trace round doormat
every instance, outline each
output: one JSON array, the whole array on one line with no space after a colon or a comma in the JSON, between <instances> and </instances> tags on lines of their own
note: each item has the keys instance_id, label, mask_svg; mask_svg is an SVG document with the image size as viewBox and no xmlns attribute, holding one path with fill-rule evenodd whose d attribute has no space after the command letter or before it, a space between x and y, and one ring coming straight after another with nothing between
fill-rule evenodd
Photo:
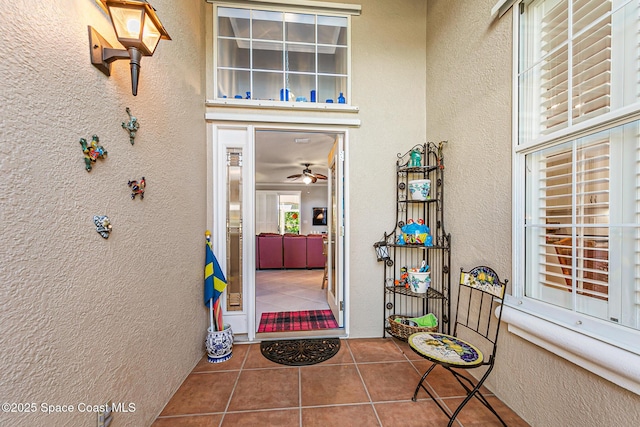
<instances>
[{"instance_id":1,"label":"round doormat","mask_svg":"<svg viewBox=\"0 0 640 427\"><path fill-rule=\"evenodd\" d=\"M340 338L322 338L320 339L305 339L291 340L261 341L260 348L263 356L276 363L291 366L300 366L316 364L327 360L334 356L340 349Z\"/></svg>"}]
</instances>

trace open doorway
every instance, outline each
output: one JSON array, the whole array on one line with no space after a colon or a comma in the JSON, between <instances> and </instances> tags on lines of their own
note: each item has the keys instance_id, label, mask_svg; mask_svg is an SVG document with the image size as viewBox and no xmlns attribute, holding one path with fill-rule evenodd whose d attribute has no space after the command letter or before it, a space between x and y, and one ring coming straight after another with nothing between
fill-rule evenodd
<instances>
[{"instance_id":1,"label":"open doorway","mask_svg":"<svg viewBox=\"0 0 640 427\"><path fill-rule=\"evenodd\" d=\"M327 217L330 212L331 197L330 188L330 153L340 134L320 131L263 129L255 131L255 178L256 258L255 281L255 327L258 332L262 313L293 312L315 310L330 310L328 295L327 237L330 233Z\"/></svg>"}]
</instances>

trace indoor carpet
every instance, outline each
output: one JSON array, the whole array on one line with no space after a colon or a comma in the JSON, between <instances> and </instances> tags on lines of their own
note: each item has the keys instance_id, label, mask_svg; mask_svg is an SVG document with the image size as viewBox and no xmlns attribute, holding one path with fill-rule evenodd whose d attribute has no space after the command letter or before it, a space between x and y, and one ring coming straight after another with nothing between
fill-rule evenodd
<instances>
[{"instance_id":1,"label":"indoor carpet","mask_svg":"<svg viewBox=\"0 0 640 427\"><path fill-rule=\"evenodd\" d=\"M264 332L307 331L312 330L338 328L338 325L331 311L332 310L308 310L306 311L284 312L267 312L262 314L258 330L259 333Z\"/></svg>"},{"instance_id":2,"label":"indoor carpet","mask_svg":"<svg viewBox=\"0 0 640 427\"><path fill-rule=\"evenodd\" d=\"M260 348L264 357L276 363L289 366L300 366L316 364L327 360L334 356L340 349L340 338L319 338L317 339L301 339L295 340L261 341Z\"/></svg>"}]
</instances>

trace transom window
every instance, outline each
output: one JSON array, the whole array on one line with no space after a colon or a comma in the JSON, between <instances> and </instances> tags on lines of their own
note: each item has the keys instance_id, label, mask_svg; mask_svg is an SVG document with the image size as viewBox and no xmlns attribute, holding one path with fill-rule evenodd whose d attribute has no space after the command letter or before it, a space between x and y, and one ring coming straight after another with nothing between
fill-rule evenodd
<instances>
[{"instance_id":1,"label":"transom window","mask_svg":"<svg viewBox=\"0 0 640 427\"><path fill-rule=\"evenodd\" d=\"M215 67L216 99L240 99L256 101L295 102L350 104L349 71L350 67L349 34L350 17L320 13L218 6L216 10Z\"/></svg>"},{"instance_id":2,"label":"transom window","mask_svg":"<svg viewBox=\"0 0 640 427\"><path fill-rule=\"evenodd\" d=\"M640 123L640 36L640 5L638 0L536 0L519 2L518 143L515 149L518 189L524 190L524 220L517 230L524 254L515 258L521 262L525 280L514 293L547 305L545 317L565 318L563 312L586 316L599 321L606 327L597 333L606 340L617 342L619 336L634 337L626 332L640 330ZM640 354L640 346L637 342L630 347Z\"/></svg>"}]
</instances>

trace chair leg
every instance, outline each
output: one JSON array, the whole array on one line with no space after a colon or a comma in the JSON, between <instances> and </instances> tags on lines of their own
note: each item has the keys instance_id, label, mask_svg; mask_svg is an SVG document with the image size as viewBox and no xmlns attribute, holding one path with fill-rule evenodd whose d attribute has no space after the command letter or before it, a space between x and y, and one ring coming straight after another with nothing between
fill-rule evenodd
<instances>
[{"instance_id":1,"label":"chair leg","mask_svg":"<svg viewBox=\"0 0 640 427\"><path fill-rule=\"evenodd\" d=\"M449 368L447 368L454 376L467 392L467 396L450 417L450 421L448 427L452 426L454 420L466 404L470 401L472 397L476 397L479 401L497 417L503 426L507 427L508 426L480 391L482 385L490 373L493 367L492 364L479 381L474 385L473 381L467 377ZM468 385L475 386L471 389L461 381L461 378L468 382Z\"/></svg>"},{"instance_id":2,"label":"chair leg","mask_svg":"<svg viewBox=\"0 0 640 427\"><path fill-rule=\"evenodd\" d=\"M328 267L326 263L325 262L324 273L321 288L321 289L325 289L325 283L329 284L328 283Z\"/></svg>"},{"instance_id":3,"label":"chair leg","mask_svg":"<svg viewBox=\"0 0 640 427\"><path fill-rule=\"evenodd\" d=\"M433 401L448 418L450 418L447 410L439 401L434 395L432 395L428 388L423 385L424 381L431 371L435 368L437 364L435 362L425 373L422 377L417 386L411 401L417 402L417 395L421 387L430 397ZM448 424L451 425L451 423Z\"/></svg>"},{"instance_id":4,"label":"chair leg","mask_svg":"<svg viewBox=\"0 0 640 427\"><path fill-rule=\"evenodd\" d=\"M421 387L433 398L433 397L429 391L423 385L424 381L431 371L435 368L436 364L435 363L431 365L431 366L423 375L416 388L414 394L412 398L412 401L417 401L417 395Z\"/></svg>"}]
</instances>

